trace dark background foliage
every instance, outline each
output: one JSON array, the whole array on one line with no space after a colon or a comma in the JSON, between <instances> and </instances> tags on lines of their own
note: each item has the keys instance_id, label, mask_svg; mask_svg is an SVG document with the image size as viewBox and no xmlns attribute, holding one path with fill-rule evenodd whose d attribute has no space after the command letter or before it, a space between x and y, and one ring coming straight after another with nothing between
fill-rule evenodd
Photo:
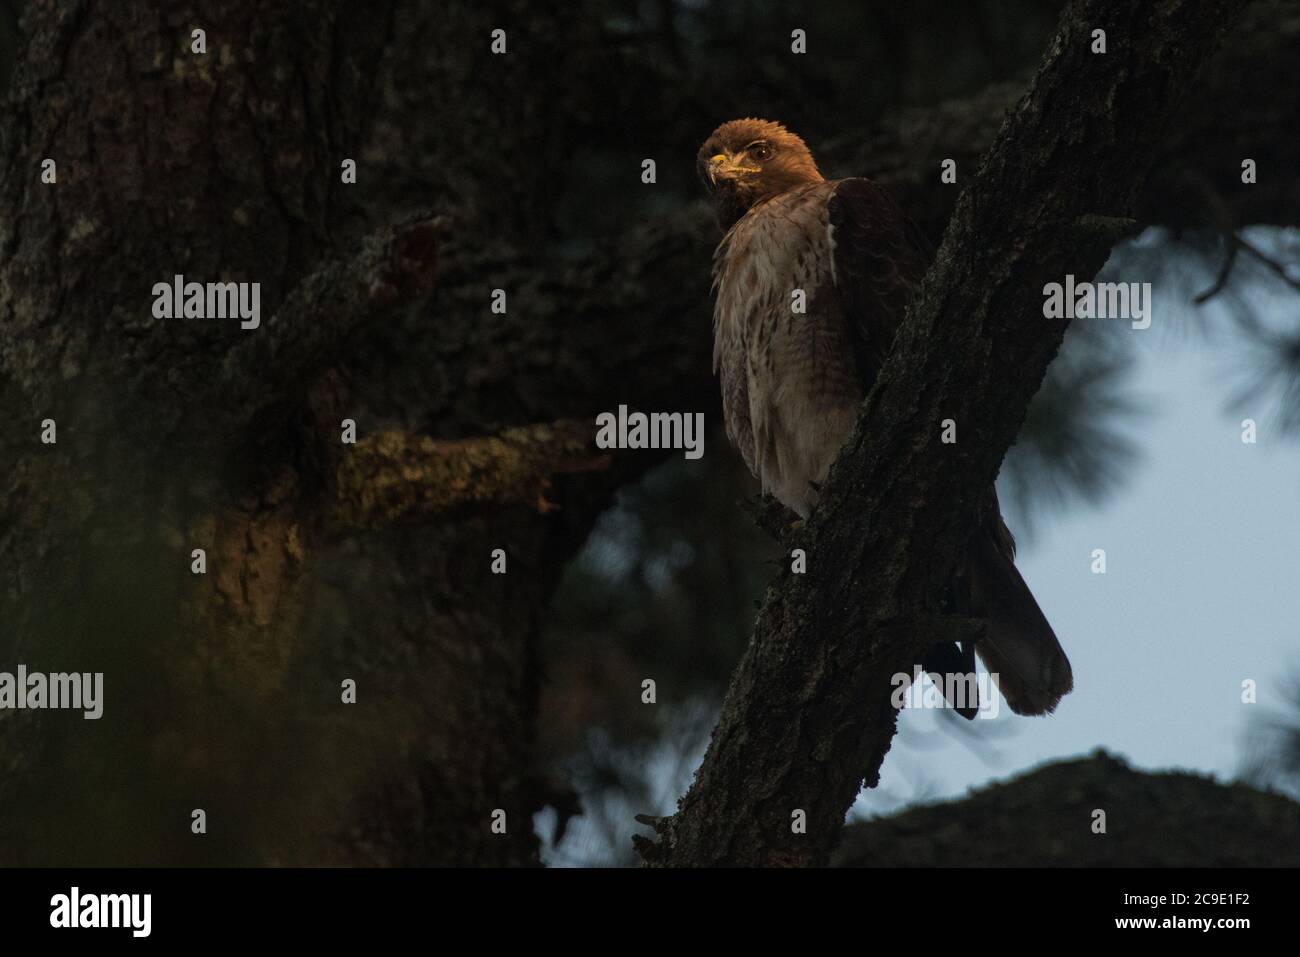
<instances>
[{"instance_id":1,"label":"dark background foliage","mask_svg":"<svg viewBox=\"0 0 1300 957\"><path fill-rule=\"evenodd\" d=\"M1049 0L799 3L734 0L585 0L575 3L395 2L361 10L324 0L268 13L255 5L67 3L66 8L0 1L0 79L8 94L0 133L5 421L36 422L57 399L65 435L93 432L93 449L53 468L29 440L8 435L0 576L13 623L0 669L24 652L133 675L131 716L98 732L2 717L0 860L25 862L494 864L551 863L633 864L631 815L668 812L689 781L780 551L740 505L755 484L715 430L701 464L645 457L592 474L558 475L545 493L559 508L542 514L528 502L415 516L382 528L334 528L321 519L333 480L325 439L345 413L369 436L387 429L470 443L512 428L590 416L619 404L718 411L709 372L708 255L716 236L694 175L694 150L719 121L748 114L778 118L807 139L828 175L877 175L937 242L955 195L931 173L945 155L972 169L1037 65L1063 5ZM1115 253L1163 283L1233 304L1231 337L1245 374L1224 400L1263 393L1292 432L1300 427L1300 326L1253 314L1240 289L1294 277L1295 233L1282 233L1280 254L1240 225L1295 225L1297 183L1269 188L1267 214L1202 188L1185 204L1150 197L1152 234ZM1138 454L1143 415L1130 355L1093 327L1072 327L999 478L1017 533L1117 493ZM267 314L322 330L320 346L241 365L220 335L184 343L155 328L124 344L119 328L153 277L206 269L264 278ZM293 291L346 269L363 235L427 211L447 217L431 296L352 323L332 315L327 296L294 313ZM1271 44L1295 48L1296 4L1256 3L1249 79L1227 59L1222 81L1272 91L1271 127L1249 109L1201 102L1171 154L1194 167L1208 114L1244 113L1271 154L1287 157L1296 95ZM1246 760L1252 780L1296 791L1295 719L1278 715ZM210 602L169 571L205 533L239 581ZM56 204L33 193L35 156L58 154L70 188ZM952 722L943 730L993 761L1006 736ZM202 800L227 835L195 851L187 813ZM191 72L186 39L193 24L209 28L212 75ZM363 689L356 717L338 715L338 677L355 676ZM509 584L487 575L487 552L499 544L512 554ZM87 209L101 226L89 247L77 246L71 225ZM512 816L511 839L495 842L484 821L496 806ZM358 159L359 186L338 189L338 157ZM510 291L509 318L486 312L492 288ZM929 795L920 764L910 793L890 795L893 805ZM507 28L511 55L489 57L488 35ZM788 54L794 27L811 37L808 56ZM640 704L645 677L657 679L660 708ZM638 181L643 157L658 162L654 189ZM925 750L923 735L906 730L897 750ZM252 210L254 229L232 225L234 209Z\"/></svg>"}]
</instances>

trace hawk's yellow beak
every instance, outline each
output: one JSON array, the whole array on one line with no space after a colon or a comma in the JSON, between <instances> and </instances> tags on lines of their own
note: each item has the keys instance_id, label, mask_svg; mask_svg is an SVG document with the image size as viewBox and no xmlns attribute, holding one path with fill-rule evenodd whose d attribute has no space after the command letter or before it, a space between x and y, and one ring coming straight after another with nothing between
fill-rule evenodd
<instances>
[{"instance_id":1,"label":"hawk's yellow beak","mask_svg":"<svg viewBox=\"0 0 1300 957\"><path fill-rule=\"evenodd\" d=\"M726 153L718 153L711 157L706 168L706 173L711 187L716 186L717 182L728 159Z\"/></svg>"},{"instance_id":2,"label":"hawk's yellow beak","mask_svg":"<svg viewBox=\"0 0 1300 957\"><path fill-rule=\"evenodd\" d=\"M720 153L710 157L707 172L711 185L716 185L720 179L735 179L741 173L747 170L744 166L739 165L735 156L725 153Z\"/></svg>"},{"instance_id":3,"label":"hawk's yellow beak","mask_svg":"<svg viewBox=\"0 0 1300 957\"><path fill-rule=\"evenodd\" d=\"M711 184L715 186L720 179L738 179L742 174L762 172L759 167L745 165L740 161L744 154L736 155L724 153L719 153L710 157L706 171Z\"/></svg>"}]
</instances>

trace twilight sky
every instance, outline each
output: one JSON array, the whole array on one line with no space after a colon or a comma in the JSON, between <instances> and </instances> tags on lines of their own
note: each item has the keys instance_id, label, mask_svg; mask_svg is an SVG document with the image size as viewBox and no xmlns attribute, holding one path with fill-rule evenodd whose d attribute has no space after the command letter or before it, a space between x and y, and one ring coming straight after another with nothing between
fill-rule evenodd
<instances>
[{"instance_id":1,"label":"twilight sky","mask_svg":"<svg viewBox=\"0 0 1300 957\"><path fill-rule=\"evenodd\" d=\"M1137 333L1115 321L1111 333L1131 341L1138 361L1131 381L1145 413L1129 431L1141 453L1127 481L1096 507L1080 505L1044 518L1017 561L1072 661L1076 688L1049 719L1019 718L1005 709L995 722L976 721L974 731L995 723L1001 760L992 767L950 735L933 734L935 715L914 711L902 716L909 733L934 750L891 751L883 769L881 797L860 797L857 808L880 813L920 788L933 797L949 797L1036 764L1105 747L1144 769L1180 767L1232 778L1243 756L1243 738L1251 718L1270 706L1282 710L1281 680L1300 665L1300 437L1276 434L1277 396L1238 408L1228 404L1241 380L1243 356L1219 307L1207 304L1209 324L1226 332L1206 337L1188 331L1186 293L1156 282L1153 327ZM1257 283L1245 290L1263 318L1293 327L1300 316L1300 294L1273 283ZM1105 278L1125 281L1151 280L1113 260ZM1241 680L1250 677L1258 681L1259 705L1240 703ZM1242 444L1240 422L1249 415L1259 423L1258 444ZM1107 549L1107 574L1090 572L1090 554L1097 547Z\"/></svg>"},{"instance_id":2,"label":"twilight sky","mask_svg":"<svg viewBox=\"0 0 1300 957\"><path fill-rule=\"evenodd\" d=\"M1096 506L1076 503L1038 513L1033 536L1026 535L1014 511L1006 517L1020 540L1018 564L1071 659L1076 688L1048 718L1021 718L1002 705L999 718L970 722L925 711L906 711L877 789L860 795L853 814L883 814L911 804L961 796L970 789L1036 766L1105 748L1143 769L1188 769L1230 780L1240 771L1248 728L1265 712L1284 713L1283 681L1300 670L1300 437L1278 434L1278 394L1241 406L1230 405L1253 361L1224 308L1214 301L1200 309L1201 333L1189 314L1191 296L1213 280L1200 270L1181 283L1176 268L1144 276L1145 265L1121 251L1107 265L1103 280L1154 283L1152 328L1139 331L1123 320L1075 320L1102 323L1136 359L1125 386L1140 411L1125 430L1139 453L1126 479ZM619 821L655 804L654 813L670 813L704 752L682 761L671 736L648 758L659 799L615 812ZM1274 281L1256 281L1237 287L1263 321L1294 330L1300 325L1300 294ZM546 853L547 862L560 866L600 859L608 852L591 822L579 817L570 826L567 854ZM1283 238L1300 241L1300 231L1249 230L1255 244L1274 251ZM1250 416L1259 424L1256 445L1242 444L1240 422ZM1256 679L1259 704L1243 705L1240 688L1243 678ZM1090 569L1093 548L1106 549L1108 573L1096 576ZM1137 240L1147 253L1166 258L1155 235ZM540 834L550 835L554 815L539 814Z\"/></svg>"}]
</instances>

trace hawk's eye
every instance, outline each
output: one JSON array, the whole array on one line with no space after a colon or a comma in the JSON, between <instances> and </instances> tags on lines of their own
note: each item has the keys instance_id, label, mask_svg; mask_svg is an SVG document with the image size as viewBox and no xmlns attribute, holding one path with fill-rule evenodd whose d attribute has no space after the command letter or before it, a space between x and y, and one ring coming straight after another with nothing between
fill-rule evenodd
<instances>
[{"instance_id":1,"label":"hawk's eye","mask_svg":"<svg viewBox=\"0 0 1300 957\"><path fill-rule=\"evenodd\" d=\"M755 144L749 151L749 154L755 159L759 161L765 161L771 158L772 154L772 149L765 143Z\"/></svg>"}]
</instances>

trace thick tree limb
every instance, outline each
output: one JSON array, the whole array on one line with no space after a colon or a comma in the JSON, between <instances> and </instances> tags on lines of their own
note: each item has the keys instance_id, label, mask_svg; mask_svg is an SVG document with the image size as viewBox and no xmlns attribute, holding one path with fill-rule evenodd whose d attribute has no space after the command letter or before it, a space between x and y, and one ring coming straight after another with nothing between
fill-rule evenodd
<instances>
[{"instance_id":1,"label":"thick tree limb","mask_svg":"<svg viewBox=\"0 0 1300 957\"><path fill-rule=\"evenodd\" d=\"M11 472L0 530L8 634L31 649L68 648L85 664L118 650L104 630L118 621L122 652L140 663L139 728L124 762L96 742L93 766L14 726L0 736L5 860L137 862L516 863L532 859L532 832L514 825L505 839L480 826L483 807L508 807L512 822L529 820L538 799L524 774L532 754L538 625L564 558L582 540L613 486L656 459L624 456L607 472L555 486L563 510L542 517L521 508L469 510L417 528L353 537L314 556L303 534L335 463L317 470L307 410L286 402L274 424L246 414L295 380L308 384L360 310L345 258L336 277L317 268L355 240L354 226L395 221L415 197L456 208L458 231L438 253L439 284L427 313L393 308L374 333L351 342L338 378L350 392L329 412L413 428L442 440L499 434L512 425L588 417L624 401L650 408L708 409L718 398L708 368L707 260L714 236L703 209L635 228L619 247L561 267L548 253L556 195L577 141L608 137L608 100L573 92L621 87L635 106L637 84L603 84L622 67L592 6L515 10L512 38L555 38L568 55L590 47L587 72L536 70L538 49L481 71L481 43L498 16L482 4L367 6L320 0L289 5L122 2L27 4L29 38L0 128L0 390L13 424L0 438ZM182 271L189 279L259 281L268 317L252 337L235 325L154 320L148 307L152 283ZM256 829L202 847L150 819L159 781L176 796L224 793L227 819ZM310 694L322 662L331 673L362 674L391 710L344 728L328 698ZM197 619L159 599L162 586L183 577L190 546L209 546L211 602ZM10 809L48 807L40 782L65 795L120 794L41 829ZM486 563L463 560L501 545L528 574L490 575ZM47 415L59 419L60 446L40 447L31 425ZM511 315L485 322L488 292L509 289ZM363 159L362 185L341 185L338 162L347 155ZM58 158L58 188L37 186L36 159ZM200 59L189 54L189 30L206 25L213 51ZM250 703L241 716L207 692L217 685ZM185 526L194 509L214 517L210 536ZM1001 107L983 114L981 151L1001 120ZM265 703L281 701L306 720L297 724ZM1266 201L1278 178L1263 178L1255 195ZM227 362L229 350L251 349L248 361ZM698 95L684 88L665 114Z\"/></svg>"},{"instance_id":2,"label":"thick tree limb","mask_svg":"<svg viewBox=\"0 0 1300 957\"><path fill-rule=\"evenodd\" d=\"M438 441L426 436L411 436L398 431L388 431L362 441L341 456L336 473L336 504L330 509L327 524L334 530L383 527L414 515L427 515L464 506L524 504L545 512L554 507L546 498L553 474L609 468L610 456L594 449L592 423L565 421L506 430L501 435L470 439Z\"/></svg>"},{"instance_id":3,"label":"thick tree limb","mask_svg":"<svg viewBox=\"0 0 1300 957\"><path fill-rule=\"evenodd\" d=\"M823 489L821 503L796 539L810 556L806 575L783 574L766 595L748 650L737 668L706 758L674 817L657 825L660 842L638 841L648 863L675 866L825 864L863 779L874 786L898 716L890 703L891 678L909 669L929 637L924 629L879 628L882 623L933 614L958 549L968 537L979 494L992 482L1064 333L1068 321L1043 318L1042 286L1071 272L1081 279L1095 275L1132 214L1166 122L1243 5L1239 0L1129 4L1114 0L1082 0L1068 7L1029 92L999 133L978 175L959 200L942 247L847 444ZM1091 29L1106 24L1110 53L1090 53ZM958 422L958 444L940 443L941 420ZM793 833L794 812L806 814L806 833Z\"/></svg>"}]
</instances>

